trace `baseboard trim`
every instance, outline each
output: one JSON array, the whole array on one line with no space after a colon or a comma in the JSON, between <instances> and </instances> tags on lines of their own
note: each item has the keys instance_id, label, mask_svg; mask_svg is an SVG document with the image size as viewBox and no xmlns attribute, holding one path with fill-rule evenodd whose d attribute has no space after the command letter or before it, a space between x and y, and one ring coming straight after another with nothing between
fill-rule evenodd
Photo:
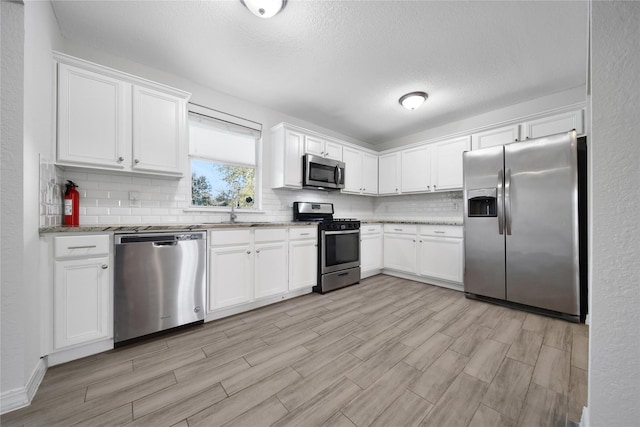
<instances>
[{"instance_id":1,"label":"baseboard trim","mask_svg":"<svg viewBox=\"0 0 640 427\"><path fill-rule=\"evenodd\" d=\"M386 269L383 269L382 274L401 278L415 281L437 286L446 288L462 292L464 292L464 286L461 284L425 277L419 276L412 274Z\"/></svg>"},{"instance_id":2,"label":"baseboard trim","mask_svg":"<svg viewBox=\"0 0 640 427\"><path fill-rule=\"evenodd\" d=\"M269 297L260 299L249 303L245 303L227 308L216 309L207 313L204 321L207 322L242 313L256 309L261 307L307 294L312 293L312 288L308 287Z\"/></svg>"},{"instance_id":3,"label":"baseboard trim","mask_svg":"<svg viewBox=\"0 0 640 427\"><path fill-rule=\"evenodd\" d=\"M29 406L39 387L43 379L47 369L47 365L44 359L40 359L30 377L25 387L18 388L4 392L0 396L0 414L4 414L24 407Z\"/></svg>"},{"instance_id":4,"label":"baseboard trim","mask_svg":"<svg viewBox=\"0 0 640 427\"><path fill-rule=\"evenodd\" d=\"M580 422L580 427L588 427L590 426L589 409L586 405L584 408L583 406L582 414Z\"/></svg>"},{"instance_id":5,"label":"baseboard trim","mask_svg":"<svg viewBox=\"0 0 640 427\"><path fill-rule=\"evenodd\" d=\"M114 348L114 342L112 337L108 339L99 341L88 344L81 345L72 348L50 353L47 357L48 365L53 366L99 353L110 350Z\"/></svg>"}]
</instances>

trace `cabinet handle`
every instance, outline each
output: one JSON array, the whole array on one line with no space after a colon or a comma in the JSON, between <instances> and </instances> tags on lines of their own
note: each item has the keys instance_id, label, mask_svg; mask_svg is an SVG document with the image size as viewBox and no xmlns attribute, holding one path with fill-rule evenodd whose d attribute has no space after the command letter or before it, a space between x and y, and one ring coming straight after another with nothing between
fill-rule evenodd
<instances>
[{"instance_id":1,"label":"cabinet handle","mask_svg":"<svg viewBox=\"0 0 640 427\"><path fill-rule=\"evenodd\" d=\"M260 250L256 250L256 253L260 253Z\"/></svg>"},{"instance_id":2,"label":"cabinet handle","mask_svg":"<svg viewBox=\"0 0 640 427\"><path fill-rule=\"evenodd\" d=\"M124 157L120 156L119 158L118 156L118 162L122 162L124 161Z\"/></svg>"},{"instance_id":3,"label":"cabinet handle","mask_svg":"<svg viewBox=\"0 0 640 427\"><path fill-rule=\"evenodd\" d=\"M421 240L418 242L423 243L423 241Z\"/></svg>"},{"instance_id":4,"label":"cabinet handle","mask_svg":"<svg viewBox=\"0 0 640 427\"><path fill-rule=\"evenodd\" d=\"M434 183L433 188L435 190L436 190L436 186Z\"/></svg>"},{"instance_id":5,"label":"cabinet handle","mask_svg":"<svg viewBox=\"0 0 640 427\"><path fill-rule=\"evenodd\" d=\"M300 233L301 237L302 236L310 235L310 233Z\"/></svg>"},{"instance_id":6,"label":"cabinet handle","mask_svg":"<svg viewBox=\"0 0 640 427\"><path fill-rule=\"evenodd\" d=\"M140 160L138 159L134 159L134 163L137 164L141 163L140 162Z\"/></svg>"},{"instance_id":7,"label":"cabinet handle","mask_svg":"<svg viewBox=\"0 0 640 427\"><path fill-rule=\"evenodd\" d=\"M68 249L85 249L96 248L96 245L88 245L84 246L69 246Z\"/></svg>"},{"instance_id":8,"label":"cabinet handle","mask_svg":"<svg viewBox=\"0 0 640 427\"><path fill-rule=\"evenodd\" d=\"M250 251L246 251L247 254L250 254L252 252Z\"/></svg>"},{"instance_id":9,"label":"cabinet handle","mask_svg":"<svg viewBox=\"0 0 640 427\"><path fill-rule=\"evenodd\" d=\"M103 264L102 266L101 264L101 267L103 270L108 268L108 265L107 264Z\"/></svg>"},{"instance_id":10,"label":"cabinet handle","mask_svg":"<svg viewBox=\"0 0 640 427\"><path fill-rule=\"evenodd\" d=\"M413 238L413 242L416 242L415 238L414 240Z\"/></svg>"},{"instance_id":11,"label":"cabinet handle","mask_svg":"<svg viewBox=\"0 0 640 427\"><path fill-rule=\"evenodd\" d=\"M403 231L403 229L399 228L395 228L394 231Z\"/></svg>"},{"instance_id":12,"label":"cabinet handle","mask_svg":"<svg viewBox=\"0 0 640 427\"><path fill-rule=\"evenodd\" d=\"M395 191L398 192L398 188L396 188Z\"/></svg>"},{"instance_id":13,"label":"cabinet handle","mask_svg":"<svg viewBox=\"0 0 640 427\"><path fill-rule=\"evenodd\" d=\"M428 185L427 188L427 190L430 190L430 185Z\"/></svg>"},{"instance_id":14,"label":"cabinet handle","mask_svg":"<svg viewBox=\"0 0 640 427\"><path fill-rule=\"evenodd\" d=\"M366 188L362 188L362 191L366 191Z\"/></svg>"},{"instance_id":15,"label":"cabinet handle","mask_svg":"<svg viewBox=\"0 0 640 427\"><path fill-rule=\"evenodd\" d=\"M445 232L443 231L434 231L434 233L439 234L445 234Z\"/></svg>"}]
</instances>

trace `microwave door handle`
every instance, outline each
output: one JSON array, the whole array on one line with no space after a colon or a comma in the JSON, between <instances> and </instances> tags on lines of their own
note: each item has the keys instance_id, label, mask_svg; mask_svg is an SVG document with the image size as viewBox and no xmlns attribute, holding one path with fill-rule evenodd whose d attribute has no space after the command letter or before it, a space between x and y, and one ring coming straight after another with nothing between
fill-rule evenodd
<instances>
[{"instance_id":1,"label":"microwave door handle","mask_svg":"<svg viewBox=\"0 0 640 427\"><path fill-rule=\"evenodd\" d=\"M340 182L340 169L338 165L336 165L334 171L334 180L335 184L339 184Z\"/></svg>"}]
</instances>

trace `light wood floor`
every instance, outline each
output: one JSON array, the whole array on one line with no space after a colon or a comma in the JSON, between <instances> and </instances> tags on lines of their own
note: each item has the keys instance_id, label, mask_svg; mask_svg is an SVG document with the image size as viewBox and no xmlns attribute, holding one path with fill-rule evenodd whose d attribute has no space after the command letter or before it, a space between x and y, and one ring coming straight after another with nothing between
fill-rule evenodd
<instances>
[{"instance_id":1,"label":"light wood floor","mask_svg":"<svg viewBox=\"0 0 640 427\"><path fill-rule=\"evenodd\" d=\"M298 425L309 426L565 426L568 420L579 421L587 396L588 327L466 299L462 293L406 280L381 275L364 280L361 284L324 295L312 294L49 369L31 406L2 416L1 425L50 425L238 426Z\"/></svg>"}]
</instances>

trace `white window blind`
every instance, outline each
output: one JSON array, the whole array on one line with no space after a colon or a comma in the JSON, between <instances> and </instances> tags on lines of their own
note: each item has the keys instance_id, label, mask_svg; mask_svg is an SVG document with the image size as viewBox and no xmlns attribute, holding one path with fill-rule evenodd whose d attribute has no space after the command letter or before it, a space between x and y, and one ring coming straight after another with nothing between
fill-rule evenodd
<instances>
[{"instance_id":1,"label":"white window blind","mask_svg":"<svg viewBox=\"0 0 640 427\"><path fill-rule=\"evenodd\" d=\"M212 160L224 163L247 166L256 166L256 142L260 137L259 131L195 113L190 112L189 117L190 124L189 147L189 156Z\"/></svg>"}]
</instances>

